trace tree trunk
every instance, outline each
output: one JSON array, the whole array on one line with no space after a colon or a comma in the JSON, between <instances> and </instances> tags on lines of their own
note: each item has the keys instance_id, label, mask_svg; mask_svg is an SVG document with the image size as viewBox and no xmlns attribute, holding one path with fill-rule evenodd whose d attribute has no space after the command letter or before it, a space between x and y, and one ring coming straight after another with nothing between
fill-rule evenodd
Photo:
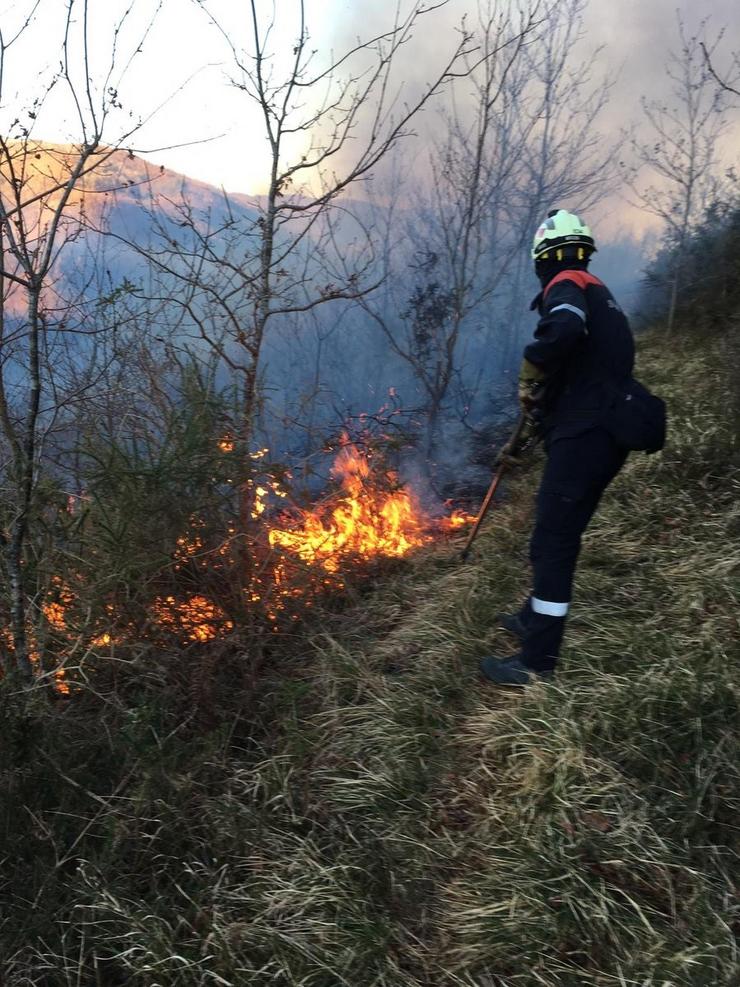
<instances>
[{"instance_id":1,"label":"tree trunk","mask_svg":"<svg viewBox=\"0 0 740 987\"><path fill-rule=\"evenodd\" d=\"M15 663L21 674L26 678L32 677L32 668L28 645L25 578L23 565L25 545L35 480L36 430L39 411L41 389L39 355L39 304L40 288L36 284L28 292L29 360L30 388L27 417L21 453L16 463L17 512L11 527L11 537L6 556L10 590L11 625Z\"/></svg>"},{"instance_id":2,"label":"tree trunk","mask_svg":"<svg viewBox=\"0 0 740 987\"><path fill-rule=\"evenodd\" d=\"M666 330L666 335L670 336L673 331L678 295L678 289L682 266L683 258L683 242L679 247L674 270L669 305Z\"/></svg>"}]
</instances>

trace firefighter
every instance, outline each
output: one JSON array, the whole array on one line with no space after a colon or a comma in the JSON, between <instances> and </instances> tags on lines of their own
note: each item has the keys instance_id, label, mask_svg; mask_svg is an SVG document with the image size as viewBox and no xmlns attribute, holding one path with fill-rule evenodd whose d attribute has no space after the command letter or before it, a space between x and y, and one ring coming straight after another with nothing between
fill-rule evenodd
<instances>
[{"instance_id":1,"label":"firefighter","mask_svg":"<svg viewBox=\"0 0 740 987\"><path fill-rule=\"evenodd\" d=\"M628 450L615 439L605 419L608 397L612 387L631 378L634 360L634 344L628 321L606 286L587 270L596 247L590 229L579 216L562 209L551 212L535 234L532 255L542 289L531 305L540 315L533 339L525 348L520 375L519 399L523 409L542 432L547 459L536 500L536 520L529 547L533 578L531 595L517 613L500 615L499 623L521 641L519 652L507 658L485 657L481 662L482 675L498 684L523 687L534 680L551 678L555 670L571 601L572 584L582 536L604 491L625 462Z\"/></svg>"}]
</instances>

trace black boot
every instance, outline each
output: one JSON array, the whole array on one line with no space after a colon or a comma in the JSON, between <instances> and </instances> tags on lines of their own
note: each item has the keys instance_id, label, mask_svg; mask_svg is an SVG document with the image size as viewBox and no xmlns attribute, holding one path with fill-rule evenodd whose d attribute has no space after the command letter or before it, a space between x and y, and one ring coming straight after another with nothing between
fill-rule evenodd
<instances>
[{"instance_id":1,"label":"black boot","mask_svg":"<svg viewBox=\"0 0 740 987\"><path fill-rule=\"evenodd\" d=\"M532 612L528 599L519 610L514 614L499 613L496 617L496 623L521 641L524 641L527 631L527 624Z\"/></svg>"},{"instance_id":2,"label":"black boot","mask_svg":"<svg viewBox=\"0 0 740 987\"><path fill-rule=\"evenodd\" d=\"M526 633L526 629L520 618L519 614L508 614L502 613L497 615L496 620L497 624L502 628L520 640L524 639Z\"/></svg>"},{"instance_id":3,"label":"black boot","mask_svg":"<svg viewBox=\"0 0 740 987\"><path fill-rule=\"evenodd\" d=\"M553 677L553 670L538 670L528 667L520 652L508 658L487 657L482 659L479 666L482 674L488 680L500 685L524 687L538 680L547 680Z\"/></svg>"},{"instance_id":4,"label":"black boot","mask_svg":"<svg viewBox=\"0 0 740 987\"><path fill-rule=\"evenodd\" d=\"M537 673L548 672L554 672L560 650L565 628L566 618L540 614L530 610L530 615L525 625L525 635L522 641L521 654L521 659L528 668Z\"/></svg>"},{"instance_id":5,"label":"black boot","mask_svg":"<svg viewBox=\"0 0 740 987\"><path fill-rule=\"evenodd\" d=\"M565 626L565 618L540 614L533 611L528 601L518 614L500 616L509 618L509 625L520 626L522 630L521 651L509 657L485 657L480 664L481 673L488 679L502 685L525 686L537 679L549 679L553 677ZM513 627L505 625L500 617L499 622L514 633Z\"/></svg>"}]
</instances>

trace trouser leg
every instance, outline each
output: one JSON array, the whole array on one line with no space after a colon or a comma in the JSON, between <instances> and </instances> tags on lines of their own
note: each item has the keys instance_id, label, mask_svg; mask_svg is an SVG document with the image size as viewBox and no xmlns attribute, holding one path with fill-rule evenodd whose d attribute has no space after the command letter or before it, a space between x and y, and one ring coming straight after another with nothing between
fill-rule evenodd
<instances>
[{"instance_id":1,"label":"trouser leg","mask_svg":"<svg viewBox=\"0 0 740 987\"><path fill-rule=\"evenodd\" d=\"M553 442L548 450L548 459L537 497L535 526L530 544L530 557L533 573L533 585L525 639L522 648L523 661L532 669L543 670L554 668L558 657L571 598L573 580L583 534L598 504L603 492L624 463L625 454L604 430L595 429L582 435Z\"/></svg>"}]
</instances>

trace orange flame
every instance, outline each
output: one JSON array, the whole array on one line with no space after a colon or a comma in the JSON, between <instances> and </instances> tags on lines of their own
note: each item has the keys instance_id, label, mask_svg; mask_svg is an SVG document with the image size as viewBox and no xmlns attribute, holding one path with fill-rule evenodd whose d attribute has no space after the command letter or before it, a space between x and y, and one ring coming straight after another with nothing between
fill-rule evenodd
<instances>
[{"instance_id":1,"label":"orange flame","mask_svg":"<svg viewBox=\"0 0 740 987\"><path fill-rule=\"evenodd\" d=\"M268 474L254 488L252 518L263 526L269 547L284 550L281 556L263 559L245 592L245 599L260 608L277 631L280 618L296 620L302 611L314 605L315 598L321 591L342 589L344 582L341 571L348 563L380 557L399 557L432 541L435 532L457 530L475 518L456 510L443 520L434 520L422 511L410 489L400 486L393 471L373 471L370 456L344 435L331 472L340 482L340 491L311 510L281 514L281 524L269 526L270 504L287 497L278 480ZM153 623L189 642L207 642L230 632L235 626L224 611L207 596L196 594L184 598L172 595L156 597L148 612ZM205 570L238 562L232 550L237 528L230 526L226 540L216 547L208 547L204 521L193 517L189 532L178 539L172 567L181 572L187 564ZM52 578L50 597L42 606L45 621L57 636L70 641L81 632L69 615L77 594L59 577ZM99 626L86 637L90 647L109 648L122 640L112 631ZM65 670L61 665L55 674L57 691L69 693ZM218 444L222 452L232 451L231 436L224 436ZM117 625L113 604L107 604L110 629ZM251 458L261 460L269 450L260 448ZM308 568L308 578L295 562L299 560Z\"/></svg>"},{"instance_id":2,"label":"orange flame","mask_svg":"<svg viewBox=\"0 0 740 987\"><path fill-rule=\"evenodd\" d=\"M320 508L302 514L300 526L291 529L271 528L268 534L269 545L289 550L308 564L318 564L331 573L337 572L343 558L356 557L367 559L377 556L401 556L429 541L432 536L424 530L428 519L422 514L408 488L395 488L396 478L392 473L386 473L384 486L373 482L367 456L345 436L332 470L333 475L341 480L342 493L336 506L329 512Z\"/></svg>"},{"instance_id":3,"label":"orange flame","mask_svg":"<svg viewBox=\"0 0 740 987\"><path fill-rule=\"evenodd\" d=\"M152 616L162 626L176 631L182 631L190 641L204 642L211 640L232 629L233 624L216 604L201 595L195 595L184 601L178 601L172 596L157 599L152 608Z\"/></svg>"}]
</instances>

